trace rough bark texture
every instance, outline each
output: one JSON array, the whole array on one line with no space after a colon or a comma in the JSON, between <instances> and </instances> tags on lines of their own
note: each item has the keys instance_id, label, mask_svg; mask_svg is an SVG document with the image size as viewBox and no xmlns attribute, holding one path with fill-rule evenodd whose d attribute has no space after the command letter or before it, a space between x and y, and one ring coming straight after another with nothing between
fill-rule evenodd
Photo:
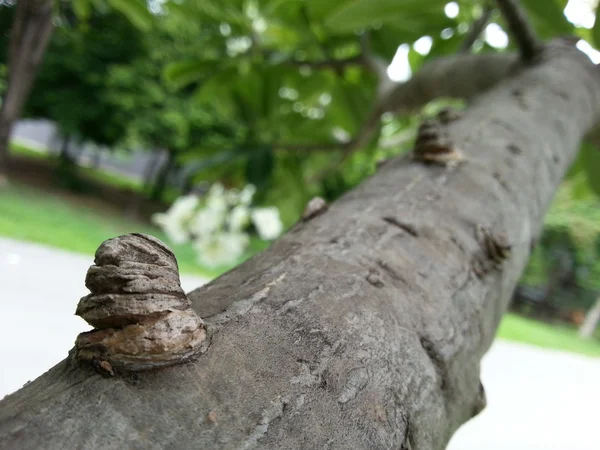
<instances>
[{"instance_id":1,"label":"rough bark texture","mask_svg":"<svg viewBox=\"0 0 600 450\"><path fill-rule=\"evenodd\" d=\"M124 375L107 379L66 360L0 403L0 441L8 448L194 449L199 448L240 449L443 449L456 429L483 408L486 398L479 379L481 357L487 350L541 226L545 212L586 131L600 118L600 84L595 66L577 50L567 49L534 67L516 73L473 102L462 119L449 124L449 137L467 160L456 166L428 165L404 156L383 165L377 174L312 219L301 222L269 250L189 295L195 311L206 321L211 341L208 350L195 363L132 376ZM499 266L480 264L490 257L489 245L476 238L478 224L507 235L513 254Z\"/></svg>"},{"instance_id":2,"label":"rough bark texture","mask_svg":"<svg viewBox=\"0 0 600 450\"><path fill-rule=\"evenodd\" d=\"M16 7L16 11L13 25L11 30L8 65L8 85L0 110L0 177L4 173L10 135L13 123L19 118L23 105L29 92L53 30L52 16L53 0L18 0Z\"/></svg>"}]
</instances>

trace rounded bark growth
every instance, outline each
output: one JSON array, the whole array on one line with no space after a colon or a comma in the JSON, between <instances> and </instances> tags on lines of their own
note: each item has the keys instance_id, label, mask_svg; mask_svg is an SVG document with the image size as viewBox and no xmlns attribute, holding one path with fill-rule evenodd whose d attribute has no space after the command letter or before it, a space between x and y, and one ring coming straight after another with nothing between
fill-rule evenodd
<instances>
[{"instance_id":1,"label":"rounded bark growth","mask_svg":"<svg viewBox=\"0 0 600 450\"><path fill-rule=\"evenodd\" d=\"M110 239L102 243L95 254L95 264L88 269L85 283L91 293L80 300L76 313L94 327L92 331L81 333L77 338L75 346L75 356L78 360L89 361L96 367L103 368L103 372L113 375L113 368L129 371L145 370L172 365L188 361L200 353L206 338L206 329L203 321L191 308L191 304L180 285L177 261L168 247L158 239L147 235L135 233Z\"/></svg>"}]
</instances>

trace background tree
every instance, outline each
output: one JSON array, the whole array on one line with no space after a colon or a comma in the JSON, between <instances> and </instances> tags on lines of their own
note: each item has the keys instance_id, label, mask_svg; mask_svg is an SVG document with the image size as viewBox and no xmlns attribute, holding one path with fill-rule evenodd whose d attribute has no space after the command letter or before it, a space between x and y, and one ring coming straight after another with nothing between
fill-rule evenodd
<instances>
[{"instance_id":1,"label":"background tree","mask_svg":"<svg viewBox=\"0 0 600 450\"><path fill-rule=\"evenodd\" d=\"M143 53L145 49L141 33L127 19L116 13L94 13L83 23L79 22L70 11L64 11L63 16L64 24L55 31L34 87L25 108L25 115L30 117L53 118L59 133L65 141L74 140L81 142L90 141L101 146L114 147L124 139L130 119L129 112L119 108L115 103L109 101L109 85L107 79L112 68L120 64L126 64ZM68 158L69 154L63 151L62 158Z\"/></svg>"},{"instance_id":2,"label":"background tree","mask_svg":"<svg viewBox=\"0 0 600 450\"><path fill-rule=\"evenodd\" d=\"M19 117L23 103L26 99L50 38L53 29L52 16L53 1L49 0L24 0L17 3L10 33L10 44L8 54L8 83L5 91L0 110L0 185L4 182L5 161L8 153L8 143L12 125ZM3 1L0 6L3 10L7 7Z\"/></svg>"},{"instance_id":3,"label":"background tree","mask_svg":"<svg viewBox=\"0 0 600 450\"><path fill-rule=\"evenodd\" d=\"M14 13L10 34L2 37L8 41L7 66L8 77L0 111L0 178L4 180L5 163L8 153L9 138L13 123L20 117L22 108L28 97L54 28L54 21L61 21L61 13L66 4L67 16L71 10L80 17L85 19L92 14L93 7L103 10L113 9L120 12L137 26L147 30L151 24L151 15L144 0L101 0L97 1L79 0L72 2L44 0L25 0L20 2L5 1L1 2L3 29Z\"/></svg>"},{"instance_id":4,"label":"background tree","mask_svg":"<svg viewBox=\"0 0 600 450\"><path fill-rule=\"evenodd\" d=\"M162 165L154 182L147 180L147 189L152 199L162 199L169 175L189 161L193 162L207 148L227 148L235 138L235 127L232 122L227 123L215 112L215 108L198 104L189 91L176 89L164 81L163 72L167 62L197 54L197 47L204 44L202 26L192 21L183 21L168 15L155 25L154 33L145 35L144 42L147 53L139 53L127 63L114 67L108 72L105 80L109 89L105 100L127 115L127 138L129 145L144 148L167 152L167 161ZM189 167L186 176L191 176Z\"/></svg>"}]
</instances>

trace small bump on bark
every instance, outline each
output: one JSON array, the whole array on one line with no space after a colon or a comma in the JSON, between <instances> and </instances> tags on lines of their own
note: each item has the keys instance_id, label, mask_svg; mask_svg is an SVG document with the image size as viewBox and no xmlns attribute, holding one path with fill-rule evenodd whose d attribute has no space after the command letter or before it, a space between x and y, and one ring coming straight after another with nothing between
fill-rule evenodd
<instances>
[{"instance_id":1,"label":"small bump on bark","mask_svg":"<svg viewBox=\"0 0 600 450\"><path fill-rule=\"evenodd\" d=\"M326 201L320 197L314 197L308 202L302 215L302 220L307 221L325 212L328 208Z\"/></svg>"},{"instance_id":2,"label":"small bump on bark","mask_svg":"<svg viewBox=\"0 0 600 450\"><path fill-rule=\"evenodd\" d=\"M82 333L77 337L75 345L75 359L90 363L100 374L113 377L117 371L131 372L159 368L189 361L201 353L206 341L206 328L200 317L192 310L190 302L180 286L178 267L175 257L169 248L156 238L146 235L135 233L110 239L102 243L96 253L94 263L89 269L86 278L86 285L92 293L80 299L76 313L95 328L91 331Z\"/></svg>"},{"instance_id":3,"label":"small bump on bark","mask_svg":"<svg viewBox=\"0 0 600 450\"><path fill-rule=\"evenodd\" d=\"M476 229L476 237L478 241L483 248L485 257L498 269L503 262L511 256L512 250L512 246L506 233L493 231L490 228L478 225ZM474 258L473 269L477 276L481 276L488 272L490 268L483 258Z\"/></svg>"},{"instance_id":4,"label":"small bump on bark","mask_svg":"<svg viewBox=\"0 0 600 450\"><path fill-rule=\"evenodd\" d=\"M448 124L455 121L459 120L463 117L463 113L460 111L452 107L444 107L438 112L436 116L439 121L443 124Z\"/></svg>"},{"instance_id":5,"label":"small bump on bark","mask_svg":"<svg viewBox=\"0 0 600 450\"><path fill-rule=\"evenodd\" d=\"M427 163L432 163L444 165L455 165L464 159L462 154L453 144L446 130L443 126L441 120L429 118L423 121L418 130L415 146L413 153L413 159Z\"/></svg>"},{"instance_id":6,"label":"small bump on bark","mask_svg":"<svg viewBox=\"0 0 600 450\"><path fill-rule=\"evenodd\" d=\"M384 284L378 272L376 271L370 271L366 278L369 283L375 287L380 288L384 286Z\"/></svg>"}]
</instances>

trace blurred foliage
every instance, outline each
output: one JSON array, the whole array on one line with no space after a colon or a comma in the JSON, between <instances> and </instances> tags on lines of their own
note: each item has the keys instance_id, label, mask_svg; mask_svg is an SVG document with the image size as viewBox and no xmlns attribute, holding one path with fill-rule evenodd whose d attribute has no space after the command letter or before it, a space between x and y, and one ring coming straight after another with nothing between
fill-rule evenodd
<instances>
[{"instance_id":1,"label":"blurred foliage","mask_svg":"<svg viewBox=\"0 0 600 450\"><path fill-rule=\"evenodd\" d=\"M63 137L71 137L81 141L85 140L109 147L119 144L127 134L129 118L126 111L115 107L110 101L110 95L106 72L115 65L127 63L144 51L143 44L143 34L131 25L127 19L115 13L93 13L84 24L77 24L71 11L63 11L64 24L55 30L32 91L25 106L24 115L28 117L52 118L56 122L58 130Z\"/></svg>"},{"instance_id":2,"label":"blurred foliage","mask_svg":"<svg viewBox=\"0 0 600 450\"><path fill-rule=\"evenodd\" d=\"M374 137L349 157L344 157L341 145L359 134L376 101L378 79L364 62L365 53L390 63L402 43L408 48L405 64L414 72L433 59L457 52L472 22L483 12L485 1L457 0L457 14L446 14L447 1L432 0L232 0L228 2L180 0L79 0L57 2L57 27L27 108L28 115L52 117L64 134L106 145L168 150L173 168L179 170L190 185L221 181L228 187L240 187L250 182L258 187L256 198L263 203L277 205L287 226L296 221L308 199L317 194L334 201L375 171L377 161L409 150L420 116L400 117L384 113ZM548 282L554 236L567 236L578 268L577 282L590 289L597 289L598 207L600 151L585 145L547 219L546 239L534 253L524 280L535 285ZM600 46L600 23L590 29L574 26L562 14L568 0L521 0L537 32L545 38L572 33ZM483 36L473 45L473 52L499 51ZM11 9L0 5L0 30L8 30ZM0 35L0 64L5 61L8 32ZM449 100L440 100L424 108L423 115L432 114ZM501 29L506 25L496 10L489 20ZM431 46L427 52L414 43L430 40ZM507 50L515 49L510 41Z\"/></svg>"},{"instance_id":3,"label":"blurred foliage","mask_svg":"<svg viewBox=\"0 0 600 450\"><path fill-rule=\"evenodd\" d=\"M586 309L592 305L600 288L600 201L587 182L585 173L579 172L562 184L545 219L545 228L541 241L533 252L521 282L526 285L544 288L552 288L551 302L561 309Z\"/></svg>"}]
</instances>

